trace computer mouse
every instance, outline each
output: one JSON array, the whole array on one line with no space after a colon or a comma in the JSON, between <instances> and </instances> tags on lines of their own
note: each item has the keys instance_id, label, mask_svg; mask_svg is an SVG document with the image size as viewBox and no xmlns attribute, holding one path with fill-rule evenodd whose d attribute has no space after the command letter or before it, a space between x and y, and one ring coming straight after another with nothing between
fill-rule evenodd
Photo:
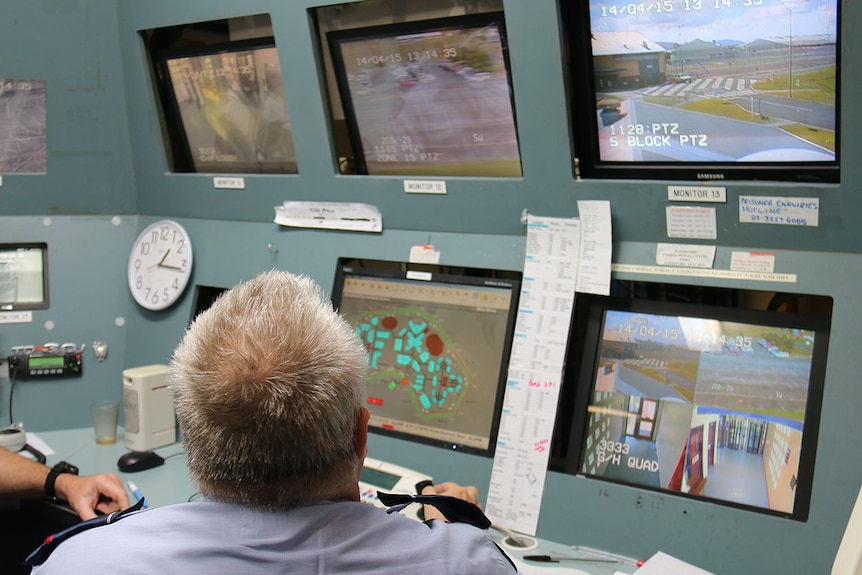
<instances>
[{"instance_id":1,"label":"computer mouse","mask_svg":"<svg viewBox=\"0 0 862 575\"><path fill-rule=\"evenodd\" d=\"M141 452L133 451L124 454L118 460L117 465L120 471L125 472L137 472L156 467L164 464L165 459L154 452L150 451Z\"/></svg>"}]
</instances>

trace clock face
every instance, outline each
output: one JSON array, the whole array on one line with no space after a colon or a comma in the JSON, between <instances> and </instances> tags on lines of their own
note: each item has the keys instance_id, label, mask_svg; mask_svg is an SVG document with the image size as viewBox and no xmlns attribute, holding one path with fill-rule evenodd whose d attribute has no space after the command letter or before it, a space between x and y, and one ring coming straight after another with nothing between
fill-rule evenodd
<instances>
[{"instance_id":1,"label":"clock face","mask_svg":"<svg viewBox=\"0 0 862 575\"><path fill-rule=\"evenodd\" d=\"M182 294L190 278L193 260L192 246L188 234L179 223L169 220L162 220L153 223L143 230L133 244L128 264L128 282L131 293L137 303L150 310L162 310L173 304Z\"/></svg>"}]
</instances>

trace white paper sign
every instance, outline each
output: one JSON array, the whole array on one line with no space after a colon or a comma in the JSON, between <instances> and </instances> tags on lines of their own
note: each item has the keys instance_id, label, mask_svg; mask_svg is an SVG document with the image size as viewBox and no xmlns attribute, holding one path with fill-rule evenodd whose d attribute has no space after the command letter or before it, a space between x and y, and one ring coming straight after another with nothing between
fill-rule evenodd
<instances>
[{"instance_id":1,"label":"white paper sign","mask_svg":"<svg viewBox=\"0 0 862 575\"><path fill-rule=\"evenodd\" d=\"M730 269L736 271L750 271L770 273L774 272L775 262L775 255L771 253L734 251L731 255Z\"/></svg>"},{"instance_id":2,"label":"white paper sign","mask_svg":"<svg viewBox=\"0 0 862 575\"><path fill-rule=\"evenodd\" d=\"M667 206L666 210L667 228L667 235L671 238L706 239L712 240L717 239L716 208L706 207Z\"/></svg>"},{"instance_id":3,"label":"white paper sign","mask_svg":"<svg viewBox=\"0 0 862 575\"><path fill-rule=\"evenodd\" d=\"M377 208L368 204L356 203L287 201L281 206L275 206L275 224L293 227L331 229L370 232L382 232L382 216Z\"/></svg>"},{"instance_id":4,"label":"white paper sign","mask_svg":"<svg viewBox=\"0 0 862 575\"><path fill-rule=\"evenodd\" d=\"M656 251L656 264L664 266L692 267L701 268L712 268L716 250L716 246L658 243Z\"/></svg>"},{"instance_id":5,"label":"white paper sign","mask_svg":"<svg viewBox=\"0 0 862 575\"><path fill-rule=\"evenodd\" d=\"M815 227L819 225L819 198L803 198L752 196L739 196L739 221L746 223L755 223L789 225L796 226L811 226Z\"/></svg>"},{"instance_id":6,"label":"white paper sign","mask_svg":"<svg viewBox=\"0 0 862 575\"><path fill-rule=\"evenodd\" d=\"M431 245L415 245L411 247L409 255L409 261L413 263L422 263L437 264L440 260L440 252Z\"/></svg>"},{"instance_id":7,"label":"white paper sign","mask_svg":"<svg viewBox=\"0 0 862 575\"><path fill-rule=\"evenodd\" d=\"M612 232L610 204L608 201L578 201L579 218L581 222L581 240L576 292L602 295L610 295L612 252Z\"/></svg>"}]
</instances>

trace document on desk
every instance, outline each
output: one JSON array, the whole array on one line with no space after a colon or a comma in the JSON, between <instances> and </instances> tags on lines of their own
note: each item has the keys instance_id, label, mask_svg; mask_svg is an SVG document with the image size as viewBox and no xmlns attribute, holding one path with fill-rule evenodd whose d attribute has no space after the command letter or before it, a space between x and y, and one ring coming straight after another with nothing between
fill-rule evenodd
<instances>
[{"instance_id":1,"label":"document on desk","mask_svg":"<svg viewBox=\"0 0 862 575\"><path fill-rule=\"evenodd\" d=\"M535 535L542 498L559 391L577 280L582 225L578 219L529 217L523 278L502 414L485 512L494 522L522 533Z\"/></svg>"},{"instance_id":2,"label":"document on desk","mask_svg":"<svg viewBox=\"0 0 862 575\"><path fill-rule=\"evenodd\" d=\"M713 575L712 573L694 566L662 552L657 552L638 569L634 573L634 575Z\"/></svg>"}]
</instances>

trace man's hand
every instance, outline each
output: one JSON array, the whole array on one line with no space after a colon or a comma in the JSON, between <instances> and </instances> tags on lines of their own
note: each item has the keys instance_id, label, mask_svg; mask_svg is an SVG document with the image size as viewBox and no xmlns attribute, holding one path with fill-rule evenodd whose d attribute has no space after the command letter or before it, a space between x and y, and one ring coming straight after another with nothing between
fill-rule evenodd
<instances>
[{"instance_id":1,"label":"man's hand","mask_svg":"<svg viewBox=\"0 0 862 575\"><path fill-rule=\"evenodd\" d=\"M119 477L111 473L107 473L81 477L65 473L57 476L55 484L55 491L58 497L68 502L72 509L84 520L92 519L99 514L108 514L129 507L129 500L125 489Z\"/></svg>"},{"instance_id":2,"label":"man's hand","mask_svg":"<svg viewBox=\"0 0 862 575\"><path fill-rule=\"evenodd\" d=\"M462 486L453 482L445 482L438 485L430 485L425 487L422 491L422 495L442 495L454 497L464 500L481 508L478 502L478 489L474 486ZM425 505L424 510L425 520L440 519L448 522L445 516L435 508L429 505Z\"/></svg>"}]
</instances>

